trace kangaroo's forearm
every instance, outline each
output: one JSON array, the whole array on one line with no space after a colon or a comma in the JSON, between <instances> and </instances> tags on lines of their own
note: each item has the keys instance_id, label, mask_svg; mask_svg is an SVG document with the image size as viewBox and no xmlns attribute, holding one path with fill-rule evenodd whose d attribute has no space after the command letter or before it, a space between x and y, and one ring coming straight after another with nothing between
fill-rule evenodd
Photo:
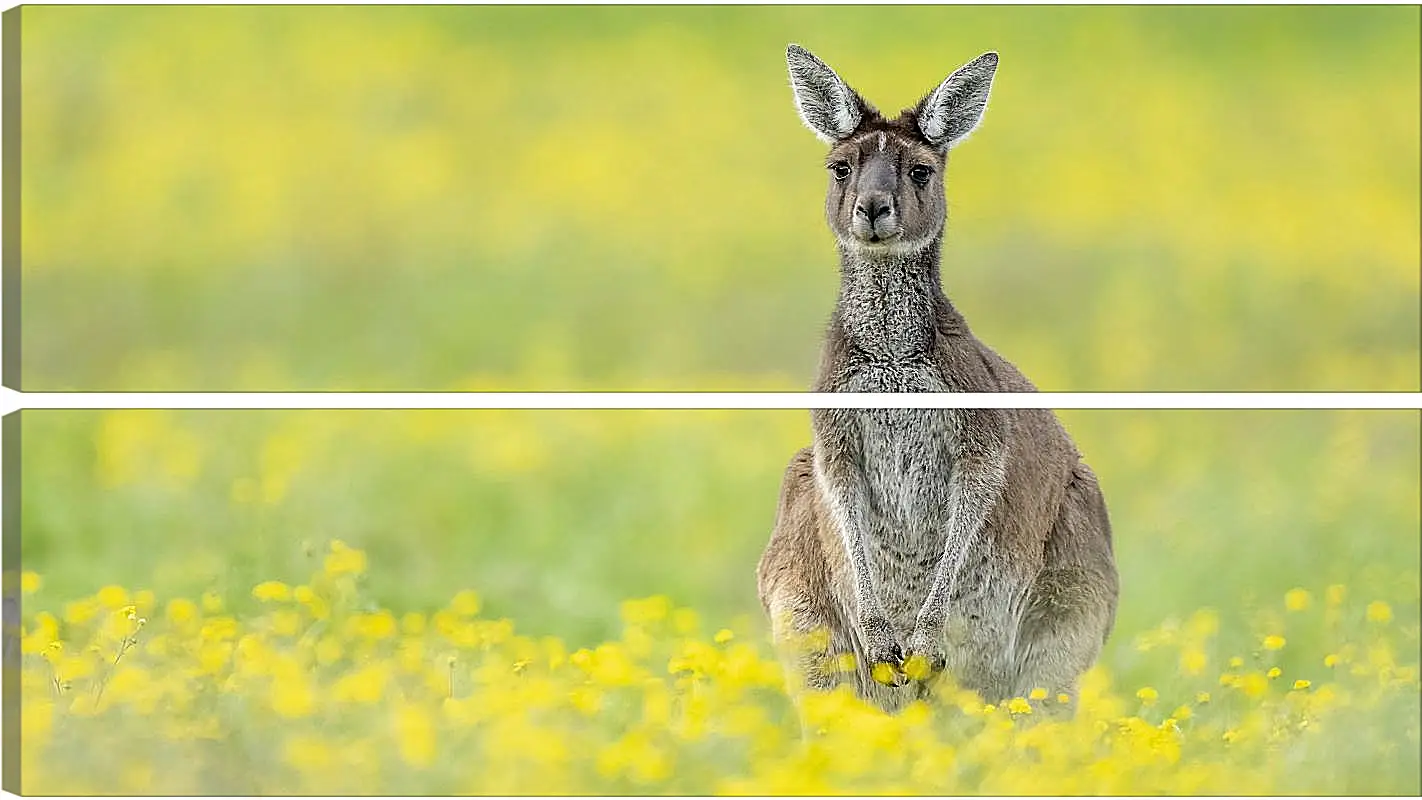
<instances>
[{"instance_id":1,"label":"kangaroo's forearm","mask_svg":"<svg viewBox=\"0 0 1422 800\"><path fill-rule=\"evenodd\" d=\"M996 451L960 460L955 468L954 485L948 526L943 554L939 558L929 592L919 613L917 623L919 628L937 631L945 624L949 601L956 587L968 554L980 536L988 515L1000 500L1005 484L1005 467L1001 451Z\"/></svg>"},{"instance_id":2,"label":"kangaroo's forearm","mask_svg":"<svg viewBox=\"0 0 1422 800\"><path fill-rule=\"evenodd\" d=\"M815 472L816 480L826 501L831 518L844 544L853 579L853 588L861 617L883 615L869 551L866 514L867 494L862 477L842 464L822 466L817 462Z\"/></svg>"}]
</instances>

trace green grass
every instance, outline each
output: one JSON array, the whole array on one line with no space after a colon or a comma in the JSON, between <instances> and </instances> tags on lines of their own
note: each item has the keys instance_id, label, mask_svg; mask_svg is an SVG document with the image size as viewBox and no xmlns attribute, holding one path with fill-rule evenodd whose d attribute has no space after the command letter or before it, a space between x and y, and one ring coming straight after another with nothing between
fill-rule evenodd
<instances>
[{"instance_id":1,"label":"green grass","mask_svg":"<svg viewBox=\"0 0 1422 800\"><path fill-rule=\"evenodd\" d=\"M747 411L101 412L24 411L22 515L23 568L43 573L47 583L35 602L82 596L110 583L188 597L213 589L241 608L253 584L269 579L299 582L329 539L342 539L371 553L369 588L374 602L399 610L430 610L464 587L479 590L491 615L512 617L521 628L589 645L616 633L615 604L627 597L662 593L715 619L760 618L752 571L772 525L781 471L793 451L809 441L808 413ZM1061 414L1103 483L1113 523L1123 596L1116 643L1128 643L1135 632L1206 605L1224 609L1280 596L1289 589L1341 583L1390 598L1417 596L1419 415L1408 412L1165 411L1076 411Z\"/></svg>"}]
</instances>

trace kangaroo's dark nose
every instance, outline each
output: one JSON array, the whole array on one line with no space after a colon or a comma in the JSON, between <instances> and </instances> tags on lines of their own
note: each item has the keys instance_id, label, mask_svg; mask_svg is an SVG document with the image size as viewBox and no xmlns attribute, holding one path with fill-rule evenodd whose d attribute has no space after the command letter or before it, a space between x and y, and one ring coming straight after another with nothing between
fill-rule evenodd
<instances>
[{"instance_id":1,"label":"kangaroo's dark nose","mask_svg":"<svg viewBox=\"0 0 1422 800\"><path fill-rule=\"evenodd\" d=\"M872 224L880 218L889 214L893 211L893 200L890 194L878 192L862 194L857 200L855 206L855 213L859 216L863 217Z\"/></svg>"}]
</instances>

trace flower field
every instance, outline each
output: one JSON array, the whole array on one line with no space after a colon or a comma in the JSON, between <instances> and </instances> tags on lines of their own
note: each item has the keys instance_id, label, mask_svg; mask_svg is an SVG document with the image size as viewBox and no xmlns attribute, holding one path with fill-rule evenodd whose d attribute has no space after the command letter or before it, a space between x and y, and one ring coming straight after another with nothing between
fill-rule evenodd
<instances>
[{"instance_id":1,"label":"flower field","mask_svg":"<svg viewBox=\"0 0 1422 800\"><path fill-rule=\"evenodd\" d=\"M23 412L22 555L21 784L30 793L334 794L561 793L1417 794L1419 787L1418 415L1392 412L1069 412L1061 415L1100 476L1112 514L1123 591L1119 622L1072 720L1053 718L1054 695L1029 696L992 708L944 685L936 703L887 717L839 694L810 697L801 717L785 695L754 594L753 562L769 531L780 469L808 428L803 412Z\"/></svg>"},{"instance_id":2,"label":"flower field","mask_svg":"<svg viewBox=\"0 0 1422 800\"><path fill-rule=\"evenodd\" d=\"M293 794L834 793L1149 794L1405 793L1417 791L1419 669L1416 626L1398 628L1389 604L1340 585L1290 591L1251 619L1268 633L1237 653L1217 645L1220 626L1246 623L1208 608L1137 635L1132 646L1161 667L1161 686L1120 686L1101 668L1087 675L1075 718L1038 720L1057 699L1042 692L995 707L945 685L938 700L889 716L863 705L844 690L805 699L802 734L782 695L780 670L758 643L658 596L621 603L621 636L590 648L572 649L559 638L521 635L513 621L483 616L478 593L464 590L432 614L397 613L365 603L359 584L369 564L365 553L334 540L307 582L294 586L269 580L251 588L261 610L238 618L214 595L157 602L153 593L113 586L27 619L23 641L23 787L26 793ZM1320 634L1327 647L1294 652L1288 640L1299 629ZM22 582L35 588L43 578L26 572Z\"/></svg>"}]
</instances>

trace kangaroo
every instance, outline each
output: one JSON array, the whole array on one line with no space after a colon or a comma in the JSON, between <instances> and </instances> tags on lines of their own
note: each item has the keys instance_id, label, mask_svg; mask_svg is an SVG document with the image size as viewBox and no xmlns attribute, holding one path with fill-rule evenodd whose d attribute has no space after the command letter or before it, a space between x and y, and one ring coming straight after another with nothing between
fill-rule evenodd
<instances>
[{"instance_id":1,"label":"kangaroo","mask_svg":"<svg viewBox=\"0 0 1422 800\"><path fill-rule=\"evenodd\" d=\"M794 694L852 682L861 697L891 713L930 695L940 674L993 703L1047 689L1047 706L1074 709L1079 675L1095 662L1115 622L1118 588L1110 525L1099 483L1052 411L1025 409L812 409L813 445L796 452L784 474L773 533L757 567L758 590ZM975 337L940 287L941 241L946 224L945 173L948 151L974 131L986 107L999 56L988 52L955 71L913 107L888 120L811 52L790 44L787 59L796 109L805 125L829 146L826 215L840 255L841 288L825 334L815 392L1033 392L1036 387L1006 360Z\"/></svg>"}]
</instances>

